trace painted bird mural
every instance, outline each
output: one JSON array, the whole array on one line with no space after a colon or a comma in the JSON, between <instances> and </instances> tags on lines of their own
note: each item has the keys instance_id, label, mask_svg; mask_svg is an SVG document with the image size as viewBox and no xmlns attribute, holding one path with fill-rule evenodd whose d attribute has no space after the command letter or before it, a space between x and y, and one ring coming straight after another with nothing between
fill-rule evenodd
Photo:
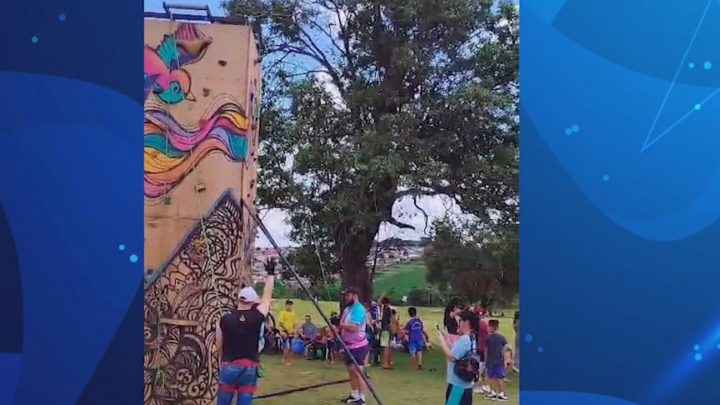
<instances>
[{"instance_id":1,"label":"painted bird mural","mask_svg":"<svg viewBox=\"0 0 720 405\"><path fill-rule=\"evenodd\" d=\"M208 47L212 43L212 39L206 36L192 24L180 23L175 32L169 35L165 35L159 46L153 48L145 44L144 51L144 101L152 91L160 100L168 104L176 104L184 100L195 101L195 97L191 91L191 75L182 67L200 60L203 57Z\"/></svg>"}]
</instances>

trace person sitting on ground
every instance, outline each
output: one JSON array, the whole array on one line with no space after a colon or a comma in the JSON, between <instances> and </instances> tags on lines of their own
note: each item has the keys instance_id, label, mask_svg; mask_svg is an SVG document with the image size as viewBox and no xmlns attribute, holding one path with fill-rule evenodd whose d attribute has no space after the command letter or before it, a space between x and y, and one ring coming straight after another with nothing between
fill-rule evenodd
<instances>
[{"instance_id":1,"label":"person sitting on ground","mask_svg":"<svg viewBox=\"0 0 720 405\"><path fill-rule=\"evenodd\" d=\"M328 343L330 354L330 361L333 365L337 360L337 358L342 348L342 346L337 335L334 330L335 329L339 328L340 323L340 319L336 311L332 311L330 317L330 321L332 328L328 328L328 333L329 339Z\"/></svg>"},{"instance_id":2,"label":"person sitting on ground","mask_svg":"<svg viewBox=\"0 0 720 405\"><path fill-rule=\"evenodd\" d=\"M231 405L237 395L237 404L251 404L256 391L258 376L262 371L260 364L260 354L263 344L263 338L262 334L272 299L276 262L270 258L265 264L266 277L264 291L261 299L252 287L244 287L239 291L236 309L220 318L216 325L215 333L219 364L221 365L218 377L218 384L217 405Z\"/></svg>"},{"instance_id":3,"label":"person sitting on ground","mask_svg":"<svg viewBox=\"0 0 720 405\"><path fill-rule=\"evenodd\" d=\"M423 360L422 356L423 350L427 343L424 332L424 323L417 315L417 309L411 306L408 310L408 314L410 318L404 327L405 335L408 345L408 349L411 356L411 368L419 370L422 370Z\"/></svg>"},{"instance_id":4,"label":"person sitting on ground","mask_svg":"<svg viewBox=\"0 0 720 405\"><path fill-rule=\"evenodd\" d=\"M505 393L505 379L506 375L505 360L505 348L508 342L504 336L499 333L499 320L493 319L488 322L489 332L486 341L486 351L485 355L486 363L487 376L489 380L491 391L485 395L486 399L502 401L509 400Z\"/></svg>"},{"instance_id":5,"label":"person sitting on ground","mask_svg":"<svg viewBox=\"0 0 720 405\"><path fill-rule=\"evenodd\" d=\"M326 328L319 328L316 336L313 340L308 346L308 360L326 360L328 355L328 340Z\"/></svg>"},{"instance_id":6,"label":"person sitting on ground","mask_svg":"<svg viewBox=\"0 0 720 405\"><path fill-rule=\"evenodd\" d=\"M306 315L304 319L304 323L297 329L297 335L303 342L305 346L305 352L309 360L310 358L310 353L312 349L311 347L316 339L318 332L318 327L313 323L310 315Z\"/></svg>"},{"instance_id":7,"label":"person sitting on ground","mask_svg":"<svg viewBox=\"0 0 720 405\"><path fill-rule=\"evenodd\" d=\"M292 342L296 329L296 315L293 309L293 301L288 299L285 303L285 309L279 313L278 320L279 327L278 330L282 339L282 344L283 356L286 367L287 366L291 365L292 353Z\"/></svg>"},{"instance_id":8,"label":"person sitting on ground","mask_svg":"<svg viewBox=\"0 0 720 405\"><path fill-rule=\"evenodd\" d=\"M265 320L264 331L264 344L262 352L265 354L274 352L277 348L278 341L279 335L273 325L273 321L269 313Z\"/></svg>"}]
</instances>

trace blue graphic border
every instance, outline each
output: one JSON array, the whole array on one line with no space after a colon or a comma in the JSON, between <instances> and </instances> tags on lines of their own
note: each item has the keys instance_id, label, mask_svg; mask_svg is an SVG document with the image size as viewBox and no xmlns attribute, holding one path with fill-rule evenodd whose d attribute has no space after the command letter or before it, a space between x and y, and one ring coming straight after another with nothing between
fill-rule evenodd
<instances>
[{"instance_id":1,"label":"blue graphic border","mask_svg":"<svg viewBox=\"0 0 720 405\"><path fill-rule=\"evenodd\" d=\"M720 136L720 48L720 0L642 1L522 0L521 6L521 269L523 375L520 402L525 405L679 405L720 403L720 305L717 298L720 283L715 246L720 238Z\"/></svg>"},{"instance_id":2,"label":"blue graphic border","mask_svg":"<svg viewBox=\"0 0 720 405\"><path fill-rule=\"evenodd\" d=\"M0 113L3 123L0 135L0 253L4 259L0 276L0 405L26 405L34 404L123 405L143 403L143 287L143 244L142 81L143 1L102 3L84 0L23 2L12 0L3 5L3 55L0 59Z\"/></svg>"}]
</instances>

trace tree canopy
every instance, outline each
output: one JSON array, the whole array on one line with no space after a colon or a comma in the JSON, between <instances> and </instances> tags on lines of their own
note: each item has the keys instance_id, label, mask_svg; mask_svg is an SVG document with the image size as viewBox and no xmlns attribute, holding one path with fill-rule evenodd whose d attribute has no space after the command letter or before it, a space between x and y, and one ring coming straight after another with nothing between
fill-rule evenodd
<instances>
[{"instance_id":1,"label":"tree canopy","mask_svg":"<svg viewBox=\"0 0 720 405\"><path fill-rule=\"evenodd\" d=\"M519 247L516 227L505 227L497 226L491 231L481 228L464 226L445 221L437 221L434 227L433 243L425 249L423 258L428 268L427 280L444 291L451 290L453 294L465 300L479 302L484 306L497 302L508 303L518 294L519 284Z\"/></svg>"},{"instance_id":2,"label":"tree canopy","mask_svg":"<svg viewBox=\"0 0 720 405\"><path fill-rule=\"evenodd\" d=\"M247 17L261 38L261 61L264 69L260 140L259 206L287 210L293 230L291 237L300 244L306 262L317 245L322 248L326 267L342 270L342 283L360 288L366 301L373 294L366 262L381 224L386 223L402 228L413 228L393 215L393 207L401 198L416 200L424 196L445 195L482 223L516 222L518 187L518 10L516 4L479 0L231 0L224 4L228 14Z\"/></svg>"}]
</instances>

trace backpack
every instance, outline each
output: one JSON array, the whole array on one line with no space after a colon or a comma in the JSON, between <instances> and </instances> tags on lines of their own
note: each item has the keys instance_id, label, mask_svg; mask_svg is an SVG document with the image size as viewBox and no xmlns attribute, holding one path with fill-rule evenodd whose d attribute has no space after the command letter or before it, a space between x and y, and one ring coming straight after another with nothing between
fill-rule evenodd
<instances>
[{"instance_id":1,"label":"backpack","mask_svg":"<svg viewBox=\"0 0 720 405\"><path fill-rule=\"evenodd\" d=\"M480 362L479 357L476 352L476 347L477 343L476 338L472 335L470 335L471 343L471 348L462 358L455 361L453 365L453 372L459 379L465 382L471 383L477 380L480 374Z\"/></svg>"}]
</instances>

